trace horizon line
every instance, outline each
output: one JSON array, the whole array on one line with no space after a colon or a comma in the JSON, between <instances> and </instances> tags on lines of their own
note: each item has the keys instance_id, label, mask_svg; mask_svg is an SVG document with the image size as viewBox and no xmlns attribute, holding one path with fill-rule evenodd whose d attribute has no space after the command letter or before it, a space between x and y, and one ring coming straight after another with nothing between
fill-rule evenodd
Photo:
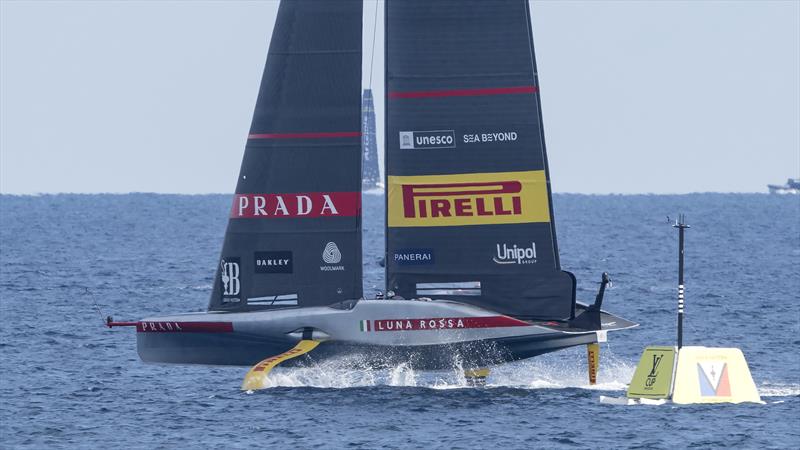
<instances>
[{"instance_id":1,"label":"horizon line","mask_svg":"<svg viewBox=\"0 0 800 450\"><path fill-rule=\"evenodd\" d=\"M0 191L0 196L17 196L21 197L28 196L85 195L153 195L176 196L219 196L224 195L233 196L236 192L196 192L192 193L180 192L131 191L107 191L79 192L73 191L51 192L4 192ZM770 195L769 191L701 191L679 192L579 192L557 191L551 193L554 195L595 195L599 196L652 195L684 195L707 194L759 194ZM362 190L362 194L367 192Z\"/></svg>"}]
</instances>

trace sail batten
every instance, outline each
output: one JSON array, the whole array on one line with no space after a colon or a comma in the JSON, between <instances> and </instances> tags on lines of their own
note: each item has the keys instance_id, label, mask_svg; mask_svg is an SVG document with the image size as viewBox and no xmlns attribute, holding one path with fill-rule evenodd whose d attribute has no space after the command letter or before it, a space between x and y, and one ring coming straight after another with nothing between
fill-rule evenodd
<instances>
[{"instance_id":1,"label":"sail batten","mask_svg":"<svg viewBox=\"0 0 800 450\"><path fill-rule=\"evenodd\" d=\"M229 216L229 221L209 306L209 310L228 311L326 305L362 296L361 253L361 122L360 118L362 1L358 0L285 0L280 4Z\"/></svg>"},{"instance_id":2,"label":"sail batten","mask_svg":"<svg viewBox=\"0 0 800 450\"><path fill-rule=\"evenodd\" d=\"M316 139L333 138L356 137L361 137L361 131L343 131L333 132L329 131L327 132L313 132L291 133L254 133L248 135L248 139Z\"/></svg>"},{"instance_id":3,"label":"sail batten","mask_svg":"<svg viewBox=\"0 0 800 450\"><path fill-rule=\"evenodd\" d=\"M386 137L387 191L387 287L402 296L431 295L477 305L503 314L552 319L569 319L574 313L574 276L561 270L558 254L537 77L527 0L386 0L386 82L387 128ZM458 288L459 283L480 287Z\"/></svg>"},{"instance_id":4,"label":"sail batten","mask_svg":"<svg viewBox=\"0 0 800 450\"><path fill-rule=\"evenodd\" d=\"M424 91L405 91L403 92L393 91L389 93L389 98L395 99L410 98L448 97L480 96L489 95L529 94L533 94L538 90L536 86L513 86L511 87L477 88L471 89L447 89Z\"/></svg>"}]
</instances>

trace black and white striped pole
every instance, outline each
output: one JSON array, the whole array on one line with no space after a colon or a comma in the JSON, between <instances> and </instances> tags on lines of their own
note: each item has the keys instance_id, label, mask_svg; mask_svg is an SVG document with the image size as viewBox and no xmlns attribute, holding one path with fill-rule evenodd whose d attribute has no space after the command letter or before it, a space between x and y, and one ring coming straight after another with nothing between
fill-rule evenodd
<instances>
[{"instance_id":1,"label":"black and white striped pole","mask_svg":"<svg viewBox=\"0 0 800 450\"><path fill-rule=\"evenodd\" d=\"M682 348L683 338L684 297L684 237L685 229L690 228L685 222L685 215L680 214L673 227L678 229L679 233L679 269L678 292L678 307L677 330L677 346L679 350Z\"/></svg>"}]
</instances>

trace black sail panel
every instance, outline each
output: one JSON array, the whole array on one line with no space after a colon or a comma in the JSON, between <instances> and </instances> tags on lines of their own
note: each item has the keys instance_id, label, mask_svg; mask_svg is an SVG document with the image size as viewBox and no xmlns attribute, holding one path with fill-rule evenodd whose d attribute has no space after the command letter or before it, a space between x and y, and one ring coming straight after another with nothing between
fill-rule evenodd
<instances>
[{"instance_id":1,"label":"black sail panel","mask_svg":"<svg viewBox=\"0 0 800 450\"><path fill-rule=\"evenodd\" d=\"M564 319L573 316L575 277L561 270L556 238L529 11L527 0L388 0L386 9L387 199L387 287L405 297L450 298L516 316Z\"/></svg>"},{"instance_id":2,"label":"black sail panel","mask_svg":"<svg viewBox=\"0 0 800 450\"><path fill-rule=\"evenodd\" d=\"M239 176L209 308L213 310L244 310L276 307L325 305L362 296L361 253L361 34L362 4L361 0L284 0L280 5Z\"/></svg>"}]
</instances>

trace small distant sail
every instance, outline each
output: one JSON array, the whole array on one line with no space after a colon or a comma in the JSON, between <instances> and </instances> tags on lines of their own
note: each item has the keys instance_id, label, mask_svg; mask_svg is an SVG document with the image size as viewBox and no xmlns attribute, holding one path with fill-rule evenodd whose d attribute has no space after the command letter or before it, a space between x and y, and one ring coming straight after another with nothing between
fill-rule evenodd
<instances>
[{"instance_id":1,"label":"small distant sail","mask_svg":"<svg viewBox=\"0 0 800 450\"><path fill-rule=\"evenodd\" d=\"M362 147L363 151L362 166L362 182L364 191L378 188L382 182L379 169L378 152L376 132L376 116L372 92L371 88L363 90L362 111Z\"/></svg>"},{"instance_id":2,"label":"small distant sail","mask_svg":"<svg viewBox=\"0 0 800 450\"><path fill-rule=\"evenodd\" d=\"M449 289L447 298L516 316L566 320L574 315L575 277L561 270L552 206L549 173L543 133L538 79L534 55L528 0L386 0L387 130L386 134L387 208L387 289L407 298L422 295L419 286L446 286L468 283L476 289Z\"/></svg>"},{"instance_id":3,"label":"small distant sail","mask_svg":"<svg viewBox=\"0 0 800 450\"><path fill-rule=\"evenodd\" d=\"M317 306L362 297L361 230L361 43L362 0L291 0L280 4L237 184L209 308L218 311L246 310L293 306Z\"/></svg>"}]
</instances>

